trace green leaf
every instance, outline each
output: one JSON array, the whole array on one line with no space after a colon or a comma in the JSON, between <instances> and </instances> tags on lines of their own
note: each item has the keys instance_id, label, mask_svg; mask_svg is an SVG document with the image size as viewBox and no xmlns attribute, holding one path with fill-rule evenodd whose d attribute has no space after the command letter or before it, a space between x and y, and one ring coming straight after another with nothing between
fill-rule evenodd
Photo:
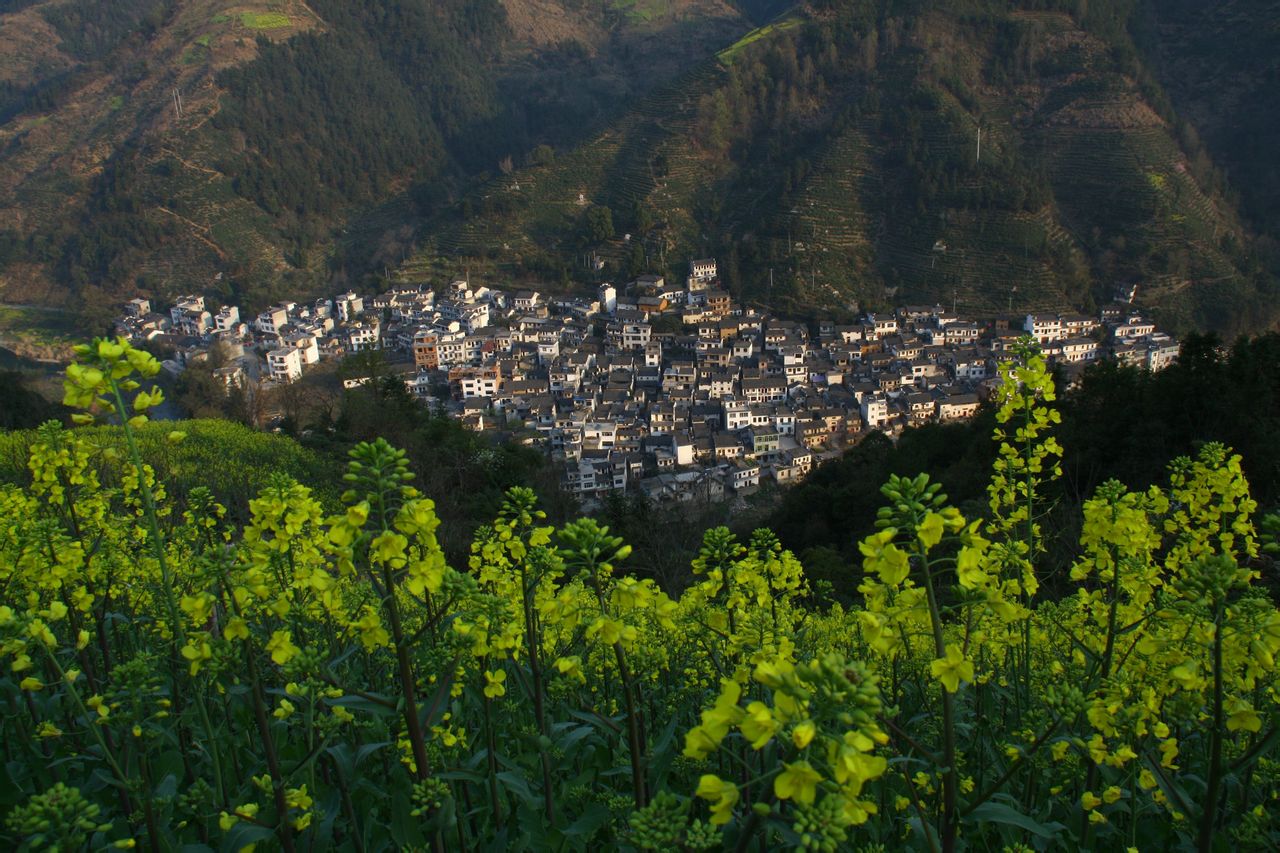
<instances>
[{"instance_id":1,"label":"green leaf","mask_svg":"<svg viewBox=\"0 0 1280 853\"><path fill-rule=\"evenodd\" d=\"M595 734L595 730L590 726L586 725L578 725L573 727L562 737L557 740L556 744L559 750L567 755L571 753L578 744L585 739Z\"/></svg>"},{"instance_id":2,"label":"green leaf","mask_svg":"<svg viewBox=\"0 0 1280 853\"><path fill-rule=\"evenodd\" d=\"M363 711L379 717L388 717L393 716L397 713L396 709L362 697L348 695L334 700L330 700L330 704L342 706L352 711Z\"/></svg>"},{"instance_id":3,"label":"green leaf","mask_svg":"<svg viewBox=\"0 0 1280 853\"><path fill-rule=\"evenodd\" d=\"M676 748L676 736L677 721L674 716L659 736L651 750L651 758L649 764L650 772L656 784L660 786L664 783L668 772L678 752Z\"/></svg>"},{"instance_id":4,"label":"green leaf","mask_svg":"<svg viewBox=\"0 0 1280 853\"><path fill-rule=\"evenodd\" d=\"M611 819L611 811L600 803L593 803L587 807L586 811L576 820L561 831L565 837L579 837L588 838Z\"/></svg>"},{"instance_id":5,"label":"green leaf","mask_svg":"<svg viewBox=\"0 0 1280 853\"><path fill-rule=\"evenodd\" d=\"M524 803L532 808L539 802L539 798L534 795L522 773L513 770L498 773L497 778L505 787L520 798Z\"/></svg>"},{"instance_id":6,"label":"green leaf","mask_svg":"<svg viewBox=\"0 0 1280 853\"><path fill-rule=\"evenodd\" d=\"M390 745L390 741L384 741L360 746L355 755L354 764L357 768L361 764L368 758L383 748Z\"/></svg>"},{"instance_id":7,"label":"green leaf","mask_svg":"<svg viewBox=\"0 0 1280 853\"><path fill-rule=\"evenodd\" d=\"M28 775L20 762L12 761L0 766L0 805L11 805L21 802L24 798L21 787L15 778Z\"/></svg>"},{"instance_id":8,"label":"green leaf","mask_svg":"<svg viewBox=\"0 0 1280 853\"><path fill-rule=\"evenodd\" d=\"M177 793L178 782L177 778L173 773L166 775L154 791L154 797L158 799L165 799L173 797Z\"/></svg>"},{"instance_id":9,"label":"green leaf","mask_svg":"<svg viewBox=\"0 0 1280 853\"><path fill-rule=\"evenodd\" d=\"M326 751L333 759L341 776L349 782L354 777L355 761L349 744L343 743L327 747Z\"/></svg>"},{"instance_id":10,"label":"green leaf","mask_svg":"<svg viewBox=\"0 0 1280 853\"><path fill-rule=\"evenodd\" d=\"M1004 803L989 801L979 805L969 813L967 820L980 824L985 823L996 823L1010 825L1046 839L1055 839L1065 827L1057 822L1043 824Z\"/></svg>"},{"instance_id":11,"label":"green leaf","mask_svg":"<svg viewBox=\"0 0 1280 853\"><path fill-rule=\"evenodd\" d=\"M621 717L615 719L595 713L588 713L574 710L570 710L570 715L587 723L599 729L603 732L619 735L624 731L619 723Z\"/></svg>"},{"instance_id":12,"label":"green leaf","mask_svg":"<svg viewBox=\"0 0 1280 853\"><path fill-rule=\"evenodd\" d=\"M408 847L422 847L425 843L425 838L420 829L420 819L411 815L412 807L409 797L401 790L392 796L392 813L390 827L390 833L397 846L402 849Z\"/></svg>"},{"instance_id":13,"label":"green leaf","mask_svg":"<svg viewBox=\"0 0 1280 853\"><path fill-rule=\"evenodd\" d=\"M220 849L225 853L236 853L246 846L267 840L275 835L272 828L241 820L234 825L223 837Z\"/></svg>"},{"instance_id":14,"label":"green leaf","mask_svg":"<svg viewBox=\"0 0 1280 853\"><path fill-rule=\"evenodd\" d=\"M114 787L122 790L126 790L126 786L113 775L100 768L95 768L91 774L92 779L96 782L104 786Z\"/></svg>"},{"instance_id":15,"label":"green leaf","mask_svg":"<svg viewBox=\"0 0 1280 853\"><path fill-rule=\"evenodd\" d=\"M333 844L335 823L341 814L344 825L353 830L346 820L346 816L342 812L341 797L338 791L330 791L318 808L320 819L318 823L313 823L310 832L309 845L316 851L324 851L330 849Z\"/></svg>"}]
</instances>

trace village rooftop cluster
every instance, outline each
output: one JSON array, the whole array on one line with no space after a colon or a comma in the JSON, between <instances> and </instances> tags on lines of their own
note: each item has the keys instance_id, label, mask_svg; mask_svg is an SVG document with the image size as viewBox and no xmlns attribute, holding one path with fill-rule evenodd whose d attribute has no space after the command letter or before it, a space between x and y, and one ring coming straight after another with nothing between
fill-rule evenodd
<instances>
[{"instance_id":1,"label":"village rooftop cluster","mask_svg":"<svg viewBox=\"0 0 1280 853\"><path fill-rule=\"evenodd\" d=\"M163 339L175 348L168 368L176 373L221 340L237 359L214 372L229 390L253 381L265 386L296 381L311 364L375 348L387 353L410 393L478 430L497 430L545 447L562 470L566 488L589 504L614 491L639 491L659 504L713 499L749 492L767 481L788 485L874 430L894 435L913 425L970 418L998 381L998 365L1020 337L1031 335L1070 378L1102 357L1158 371L1176 359L1180 344L1133 309L1131 288L1096 316L1044 313L975 323L939 306L906 306L845 325L819 319L814 328L737 305L719 285L715 260L696 260L685 281L673 286L657 276L643 276L619 289L604 283L593 297L548 297L534 289L509 292L456 281L440 291L425 286L397 288L368 299L351 292L310 304L280 303L245 321L233 305L212 313L201 296L180 298L167 315L153 312L147 299L130 301L118 331L140 342ZM368 379L347 378L349 388Z\"/></svg>"}]
</instances>

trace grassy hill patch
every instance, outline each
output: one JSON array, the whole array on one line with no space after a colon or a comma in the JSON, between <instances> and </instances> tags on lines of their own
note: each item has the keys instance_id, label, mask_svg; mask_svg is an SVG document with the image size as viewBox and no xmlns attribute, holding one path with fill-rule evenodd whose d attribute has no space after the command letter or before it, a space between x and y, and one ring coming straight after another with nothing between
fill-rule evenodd
<instances>
[{"instance_id":1,"label":"grassy hill patch","mask_svg":"<svg viewBox=\"0 0 1280 853\"><path fill-rule=\"evenodd\" d=\"M803 19L793 15L779 21L772 22L749 32L734 44L717 53L717 58L721 63L730 64L749 46L762 40L799 26L803 23Z\"/></svg>"},{"instance_id":2,"label":"grassy hill patch","mask_svg":"<svg viewBox=\"0 0 1280 853\"><path fill-rule=\"evenodd\" d=\"M282 13L274 12L246 12L241 14L240 18L242 25L251 29L264 30L286 28L292 25L288 16Z\"/></svg>"}]
</instances>

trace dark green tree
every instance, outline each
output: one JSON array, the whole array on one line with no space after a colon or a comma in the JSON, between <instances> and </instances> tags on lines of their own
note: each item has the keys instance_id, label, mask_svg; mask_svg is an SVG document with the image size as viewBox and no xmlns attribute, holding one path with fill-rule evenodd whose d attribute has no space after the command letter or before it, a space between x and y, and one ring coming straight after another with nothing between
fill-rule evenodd
<instances>
[{"instance_id":1,"label":"dark green tree","mask_svg":"<svg viewBox=\"0 0 1280 853\"><path fill-rule=\"evenodd\" d=\"M588 240L593 243L599 243L613 238L615 234L612 212L608 206L592 206L585 212L585 230Z\"/></svg>"}]
</instances>

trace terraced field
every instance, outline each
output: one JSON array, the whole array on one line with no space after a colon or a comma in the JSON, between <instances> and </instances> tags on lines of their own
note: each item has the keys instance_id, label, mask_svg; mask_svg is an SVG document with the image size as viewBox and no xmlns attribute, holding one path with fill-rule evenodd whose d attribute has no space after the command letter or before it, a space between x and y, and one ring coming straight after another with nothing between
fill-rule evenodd
<instances>
[{"instance_id":1,"label":"terraced field","mask_svg":"<svg viewBox=\"0 0 1280 853\"><path fill-rule=\"evenodd\" d=\"M585 210L593 204L611 208L616 222L640 205L650 205L665 221L667 231L682 237L694 226L685 213L696 194L706 186L706 159L686 144L699 98L714 86L721 73L716 65L709 61L644 99L622 120L586 144L559 156L551 166L532 166L496 179L468 200L469 207L482 215L464 216L461 209L433 223L430 230L435 250L465 258L482 257L513 265L522 254L532 251L563 249L570 251ZM623 252L623 241L596 248L607 259L617 260ZM666 171L660 174L659 161L666 162Z\"/></svg>"},{"instance_id":2,"label":"terraced field","mask_svg":"<svg viewBox=\"0 0 1280 853\"><path fill-rule=\"evenodd\" d=\"M825 100L791 137L760 126L723 156L709 156L699 144L698 101L718 89L729 90L737 62L763 43L783 38L781 25L761 27L724 49L711 61L642 101L605 132L548 166L523 170L490 184L461 211L428 227L436 251L466 258L486 258L511 273L526 254L570 258L593 253L609 262L604 275L618 276L632 247L621 239L634 209L644 205L659 225L644 240L650 264L659 272L676 274L687 257L732 248L753 259L738 281L749 300L766 300L801 311L816 307L882 306L896 302L939 302L976 315L1087 307L1107 299L1118 282L1138 282L1140 301L1174 329L1205 324L1234 330L1228 319L1263 299L1241 273L1244 231L1229 203L1198 184L1167 120L1147 101L1138 82L1117 69L1112 48L1062 13L1016 13L1009 19L1035 28L1038 54L1029 78L1018 85L993 85L984 78L997 50L974 35L989 31L933 9L926 26L901 34L898 47L880 46L874 73L837 79L823 91ZM610 207L620 238L588 246L581 236L584 210L592 204ZM787 22L801 45L811 24ZM847 110L854 103L870 105L848 121ZM803 163L802 177L791 179L794 163Z\"/></svg>"}]
</instances>

